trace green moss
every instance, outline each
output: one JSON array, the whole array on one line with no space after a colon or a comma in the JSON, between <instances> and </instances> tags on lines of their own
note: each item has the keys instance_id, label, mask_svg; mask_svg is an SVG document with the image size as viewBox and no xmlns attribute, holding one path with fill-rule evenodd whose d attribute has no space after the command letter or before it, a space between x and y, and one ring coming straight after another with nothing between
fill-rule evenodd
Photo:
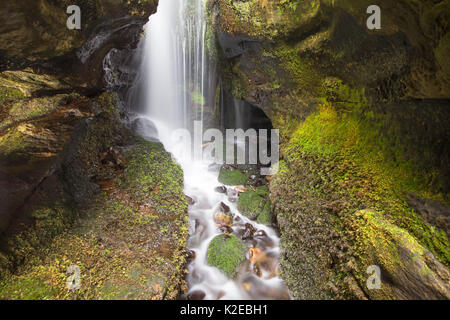
<instances>
[{"instance_id":1,"label":"green moss","mask_svg":"<svg viewBox=\"0 0 450 320\"><path fill-rule=\"evenodd\" d=\"M263 209L267 201L256 192L252 191L247 191L239 195L238 206L238 210L244 215L248 217L257 217Z\"/></svg>"},{"instance_id":2,"label":"green moss","mask_svg":"<svg viewBox=\"0 0 450 320\"><path fill-rule=\"evenodd\" d=\"M246 248L243 242L234 235L219 235L214 238L211 242L208 249L208 254L207 258L208 264L217 268L223 272L229 277L233 277L236 275L236 271L240 264L245 260Z\"/></svg>"},{"instance_id":3,"label":"green moss","mask_svg":"<svg viewBox=\"0 0 450 320\"><path fill-rule=\"evenodd\" d=\"M7 117L4 121L0 122L0 129L12 124L17 123L24 121L29 120L42 116L46 115L54 111L76 99L80 97L78 94L62 94L54 96L32 99L31 100L15 102L9 110L9 113Z\"/></svg>"},{"instance_id":4,"label":"green moss","mask_svg":"<svg viewBox=\"0 0 450 320\"><path fill-rule=\"evenodd\" d=\"M151 201L155 208L161 213L175 213L179 214L184 213L187 209L187 203L183 191L183 176L181 167L173 162L169 153L167 153L161 143L149 142L139 138L137 144L126 156L130 158L124 176L118 179L119 185L127 192L137 199Z\"/></svg>"},{"instance_id":5,"label":"green moss","mask_svg":"<svg viewBox=\"0 0 450 320\"><path fill-rule=\"evenodd\" d=\"M243 185L247 182L248 178L248 176L240 171L240 170L235 169L231 169L221 168L219 174L218 181L223 184L232 186L237 185Z\"/></svg>"},{"instance_id":6,"label":"green moss","mask_svg":"<svg viewBox=\"0 0 450 320\"><path fill-rule=\"evenodd\" d=\"M264 206L264 207L258 217L257 220L258 223L266 225L271 225L273 221L271 210L271 205L270 200L267 200Z\"/></svg>"},{"instance_id":7,"label":"green moss","mask_svg":"<svg viewBox=\"0 0 450 320\"><path fill-rule=\"evenodd\" d=\"M397 140L393 145L391 136L380 135L379 127L371 125L357 115L352 113L339 114L330 104L325 104L318 113L310 116L298 129L293 136L286 150L290 160L294 163L304 153L330 161L334 159L341 159L341 165L336 171L335 183L353 198L365 201L366 205L370 204L372 208L387 213L395 224L405 228L418 238L421 243L437 255L442 262L449 263L450 256L447 249L449 245L446 236L425 223L406 203L403 196L405 192L412 192L430 198L442 199L440 195L432 192L427 183L427 175L433 172L424 172L419 169L414 159L404 157L402 145Z\"/></svg>"},{"instance_id":8,"label":"green moss","mask_svg":"<svg viewBox=\"0 0 450 320\"><path fill-rule=\"evenodd\" d=\"M0 298L4 299L25 300L45 300L52 299L55 295L55 288L51 285L46 283L40 279L36 277L27 277L23 278L20 278L13 282L6 282L0 285Z\"/></svg>"},{"instance_id":9,"label":"green moss","mask_svg":"<svg viewBox=\"0 0 450 320\"><path fill-rule=\"evenodd\" d=\"M13 160L19 157L21 153L25 152L30 145L30 143L27 138L27 136L24 132L28 129L34 127L30 124L25 126L25 125L17 127L11 130L6 134L0 137L0 157L6 157L11 160Z\"/></svg>"},{"instance_id":10,"label":"green moss","mask_svg":"<svg viewBox=\"0 0 450 320\"><path fill-rule=\"evenodd\" d=\"M0 86L0 103L2 103L8 101L21 99L25 97L25 96L20 90L13 88L4 87Z\"/></svg>"},{"instance_id":11,"label":"green moss","mask_svg":"<svg viewBox=\"0 0 450 320\"><path fill-rule=\"evenodd\" d=\"M218 0L217 4L220 11L219 22L221 29L232 34L245 34L254 38L272 40L286 36L294 32L299 25L310 23L319 12L320 6L320 1L290 0L262 0L236 1Z\"/></svg>"},{"instance_id":12,"label":"green moss","mask_svg":"<svg viewBox=\"0 0 450 320\"><path fill-rule=\"evenodd\" d=\"M316 96L322 96L322 91L321 82L322 77L317 68L313 60L309 57L305 55L301 57L299 49L294 46L288 45L284 43L280 43L270 51L266 51L263 56L276 58L280 63L280 67L286 71L300 93Z\"/></svg>"},{"instance_id":13,"label":"green moss","mask_svg":"<svg viewBox=\"0 0 450 320\"><path fill-rule=\"evenodd\" d=\"M263 185L264 186L257 187L255 191L256 193L257 194L261 196L267 196L269 194L269 190L267 186Z\"/></svg>"},{"instance_id":14,"label":"green moss","mask_svg":"<svg viewBox=\"0 0 450 320\"><path fill-rule=\"evenodd\" d=\"M205 103L205 99L201 92L195 91L191 93L191 100L193 104L202 105L206 104Z\"/></svg>"},{"instance_id":15,"label":"green moss","mask_svg":"<svg viewBox=\"0 0 450 320\"><path fill-rule=\"evenodd\" d=\"M356 238L354 246L362 272L358 275L359 279L363 284L368 275L364 272L370 265L378 265L383 271L385 277L396 277L401 273L413 273L419 271L412 268L420 268L421 275L426 277L435 276L435 272L431 270L425 261L427 261L427 251L405 230L394 225L387 220L379 213L369 210L362 210L355 213L349 223L352 227L356 235ZM369 293L373 299L390 299L394 298L392 288L388 285L382 285L380 289ZM399 256L401 248L403 256Z\"/></svg>"}]
</instances>

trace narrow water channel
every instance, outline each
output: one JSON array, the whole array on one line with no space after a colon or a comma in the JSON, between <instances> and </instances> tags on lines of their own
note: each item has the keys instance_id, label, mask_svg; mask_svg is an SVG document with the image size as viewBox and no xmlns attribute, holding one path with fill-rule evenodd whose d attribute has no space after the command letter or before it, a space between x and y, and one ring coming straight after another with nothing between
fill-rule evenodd
<instances>
[{"instance_id":1,"label":"narrow water channel","mask_svg":"<svg viewBox=\"0 0 450 320\"><path fill-rule=\"evenodd\" d=\"M237 208L237 198L243 186L223 186L218 181L220 166L215 165L212 161L194 160L184 152L185 148L182 142L174 142L171 137L175 130L182 128L192 131L194 120L201 124L201 133L206 122L206 117L214 101L216 85L213 62L211 63L205 48L206 20L203 0L160 0L157 13L150 18L145 30L145 36L141 42L142 63L139 77L135 87L134 95L142 102L133 106L135 113L131 115L132 120L139 118L147 123L153 123L143 135L147 137L155 136L181 165L184 172L185 194L192 199L189 209L190 229L190 237L188 247L194 257L188 267L189 273L187 277L189 288L188 297L193 299L290 299L287 288L279 276L280 240L273 228L257 223L240 214ZM218 269L207 264L207 256L209 244L214 238L222 233L233 234L243 240L248 249L245 262L240 265L237 274L232 279ZM227 211L233 220L231 225L226 228L220 227L215 220L215 213Z\"/></svg>"}]
</instances>

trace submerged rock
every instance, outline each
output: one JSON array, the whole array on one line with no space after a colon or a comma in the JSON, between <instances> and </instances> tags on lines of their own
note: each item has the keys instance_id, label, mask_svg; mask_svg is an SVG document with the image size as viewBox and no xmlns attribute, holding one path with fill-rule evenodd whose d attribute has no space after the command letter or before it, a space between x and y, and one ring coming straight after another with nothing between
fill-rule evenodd
<instances>
[{"instance_id":1,"label":"submerged rock","mask_svg":"<svg viewBox=\"0 0 450 320\"><path fill-rule=\"evenodd\" d=\"M233 203L237 202L238 200L238 196L239 196L238 192L237 192L233 189L228 189L227 191L228 201L232 202Z\"/></svg>"},{"instance_id":2,"label":"submerged rock","mask_svg":"<svg viewBox=\"0 0 450 320\"><path fill-rule=\"evenodd\" d=\"M242 239L245 240L252 239L256 230L250 223L246 223L245 225L245 229L243 235L242 234Z\"/></svg>"},{"instance_id":3,"label":"submerged rock","mask_svg":"<svg viewBox=\"0 0 450 320\"><path fill-rule=\"evenodd\" d=\"M247 249L244 243L234 235L219 235L214 238L209 245L208 250L207 259L207 263L212 266L217 268L223 272L229 277L233 277L236 275L238 267L246 260L246 253Z\"/></svg>"}]
</instances>

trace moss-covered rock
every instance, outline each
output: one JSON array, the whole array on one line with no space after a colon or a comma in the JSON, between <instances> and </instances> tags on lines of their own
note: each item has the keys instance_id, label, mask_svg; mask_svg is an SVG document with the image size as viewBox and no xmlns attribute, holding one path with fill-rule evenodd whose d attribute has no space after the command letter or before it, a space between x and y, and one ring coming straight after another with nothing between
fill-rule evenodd
<instances>
[{"instance_id":1,"label":"moss-covered rock","mask_svg":"<svg viewBox=\"0 0 450 320\"><path fill-rule=\"evenodd\" d=\"M29 99L25 100L21 99L17 102L12 103L8 109L6 107L3 111L5 113L0 121L0 131L2 131L14 124L16 124L41 117L51 113L63 107L66 107L75 101L80 100L81 97L77 94L62 94L53 96L41 98Z\"/></svg>"},{"instance_id":2,"label":"moss-covered rock","mask_svg":"<svg viewBox=\"0 0 450 320\"><path fill-rule=\"evenodd\" d=\"M380 1L382 12L382 30L369 31L366 26L368 1L327 0L317 1L221 1L209 1L210 20L216 30L217 55L225 89L236 97L262 109L271 120L274 127L280 129L281 155L280 170L270 184L272 207L281 231L282 274L295 298L307 299L376 297L365 292L362 271L352 269L363 257L354 256L355 237L363 230L351 231L352 214L364 208L373 208L392 224L405 231L447 268L449 247L445 219L441 213L440 219L428 218L426 213L420 216L414 206L408 205L406 195L412 193L448 206L449 190L449 123L448 99L450 87L443 58L448 48L448 27L439 21L449 20L449 3L426 1L402 1L398 2ZM419 283L402 282L400 273L396 275L404 288L395 292L389 298L401 298ZM435 290L433 298L442 298L442 292ZM355 280L352 274L362 275Z\"/></svg>"},{"instance_id":3,"label":"moss-covered rock","mask_svg":"<svg viewBox=\"0 0 450 320\"><path fill-rule=\"evenodd\" d=\"M258 216L256 221L261 224L267 225L271 225L273 222L273 218L271 206L270 199L267 199L265 204L261 212Z\"/></svg>"},{"instance_id":4,"label":"moss-covered rock","mask_svg":"<svg viewBox=\"0 0 450 320\"><path fill-rule=\"evenodd\" d=\"M246 258L246 253L247 249L244 243L234 235L226 235L222 234L224 235L219 235L214 238L209 245L208 250L207 260L208 264L217 268L223 272L229 277L233 277L236 275L237 269Z\"/></svg>"},{"instance_id":5,"label":"moss-covered rock","mask_svg":"<svg viewBox=\"0 0 450 320\"><path fill-rule=\"evenodd\" d=\"M248 176L239 170L234 168L222 167L219 174L218 181L223 184L226 185L232 186L239 185L243 185L247 182L248 178Z\"/></svg>"},{"instance_id":6,"label":"moss-covered rock","mask_svg":"<svg viewBox=\"0 0 450 320\"><path fill-rule=\"evenodd\" d=\"M250 190L243 193L239 195L238 206L238 210L244 215L252 219L256 219L259 223L266 224L271 224L272 220L270 199L268 197L268 190L266 186L260 186L254 191Z\"/></svg>"},{"instance_id":7,"label":"moss-covered rock","mask_svg":"<svg viewBox=\"0 0 450 320\"><path fill-rule=\"evenodd\" d=\"M369 266L377 265L381 270L381 287L376 290L368 290L366 286L361 286L371 299L448 299L450 295L450 287L449 282L450 274L446 268L427 250L413 237L405 230L394 225L387 220L379 213L367 209L356 212L349 221L356 235L355 248L358 259L358 267L355 267L355 274L362 285L367 278L365 272Z\"/></svg>"},{"instance_id":8,"label":"moss-covered rock","mask_svg":"<svg viewBox=\"0 0 450 320\"><path fill-rule=\"evenodd\" d=\"M173 163L169 154L157 143L148 142L136 137L135 142L123 156L124 165L129 164L129 171L116 171L117 178L105 181L98 181L103 191L88 208L83 210L77 209L75 216L53 206L32 211L39 227L39 236L31 237L31 230L13 240L17 246L23 241L22 246L18 247L25 258L14 273L3 269L0 284L0 298L5 299L176 299L183 284L186 261L186 244L188 236L187 221L187 205L183 192L183 175L177 164ZM67 289L67 268L72 265L79 266L81 273L81 288L73 292ZM148 191L149 200L133 188L131 171L139 174L146 171L146 178L135 182L139 187ZM137 169L135 162L143 160L139 157L154 159L158 157L160 165L155 167L153 161L141 162ZM156 191L155 184L165 187ZM173 201L177 206L168 206ZM80 217L74 224L74 217ZM71 219L72 223L67 223L66 219ZM42 242L38 247L37 239Z\"/></svg>"}]
</instances>

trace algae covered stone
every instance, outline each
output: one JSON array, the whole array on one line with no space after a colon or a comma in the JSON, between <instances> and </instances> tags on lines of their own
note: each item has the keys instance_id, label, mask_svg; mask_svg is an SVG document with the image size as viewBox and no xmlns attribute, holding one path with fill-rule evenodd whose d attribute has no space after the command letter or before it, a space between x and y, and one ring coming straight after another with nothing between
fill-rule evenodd
<instances>
[{"instance_id":1,"label":"algae covered stone","mask_svg":"<svg viewBox=\"0 0 450 320\"><path fill-rule=\"evenodd\" d=\"M234 277L236 275L237 269L246 258L246 247L244 243L234 235L227 235L224 234L216 236L209 245L207 259L208 264L212 266L217 268L230 277Z\"/></svg>"},{"instance_id":2,"label":"algae covered stone","mask_svg":"<svg viewBox=\"0 0 450 320\"><path fill-rule=\"evenodd\" d=\"M271 209L270 200L263 197L262 196L267 188L268 187L261 187L254 191L247 191L239 195L238 210L244 215L252 219L257 218L258 223L266 224L270 224L272 219L271 216Z\"/></svg>"},{"instance_id":3,"label":"algae covered stone","mask_svg":"<svg viewBox=\"0 0 450 320\"><path fill-rule=\"evenodd\" d=\"M247 175L236 169L224 167L223 166L220 170L218 181L223 184L226 185L232 186L237 185L243 185L247 182L248 178Z\"/></svg>"},{"instance_id":4,"label":"algae covered stone","mask_svg":"<svg viewBox=\"0 0 450 320\"><path fill-rule=\"evenodd\" d=\"M268 225L272 224L272 220L271 205L270 200L267 200L262 211L259 215L257 219L257 222L261 224Z\"/></svg>"}]
</instances>

